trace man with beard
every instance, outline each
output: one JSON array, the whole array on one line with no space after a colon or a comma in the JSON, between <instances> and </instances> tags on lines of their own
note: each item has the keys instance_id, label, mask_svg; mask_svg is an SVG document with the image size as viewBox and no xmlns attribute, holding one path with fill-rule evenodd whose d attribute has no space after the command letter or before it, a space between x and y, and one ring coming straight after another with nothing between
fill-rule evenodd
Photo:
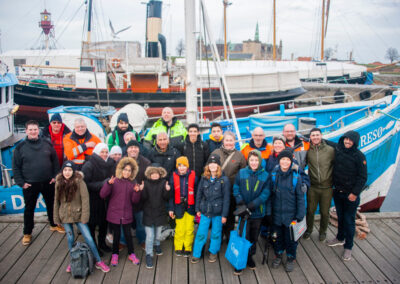
<instances>
[{"instance_id":1,"label":"man with beard","mask_svg":"<svg viewBox=\"0 0 400 284\"><path fill-rule=\"evenodd\" d=\"M158 119L153 125L145 137L145 141L148 147L155 147L157 135L161 132L166 132L169 139L171 146L176 146L183 142L186 137L187 133L186 129L181 121L175 117L172 109L168 107L165 107L162 112L162 118Z\"/></svg>"},{"instance_id":2,"label":"man with beard","mask_svg":"<svg viewBox=\"0 0 400 284\"><path fill-rule=\"evenodd\" d=\"M271 153L272 147L273 146L269 145L265 139L266 136L264 131L261 127L257 127L253 130L252 134L252 138L249 143L242 145L241 150L242 153L247 161L249 153L253 150L257 150L261 152L262 157L263 167L265 166L265 159L268 159Z\"/></svg>"},{"instance_id":3,"label":"man with beard","mask_svg":"<svg viewBox=\"0 0 400 284\"><path fill-rule=\"evenodd\" d=\"M286 139L286 147L292 149L294 153L295 158L299 165L303 171L306 165L306 156L308 149L309 151L310 144L309 142L299 138L296 134L296 129L294 125L292 124L286 124L283 129L283 135Z\"/></svg>"},{"instance_id":4,"label":"man with beard","mask_svg":"<svg viewBox=\"0 0 400 284\"><path fill-rule=\"evenodd\" d=\"M109 149L110 151L112 147L116 145L121 147L123 153L127 152L126 151L126 144L124 139L124 135L128 132L132 132L134 135L137 141L140 141L140 138L133 128L129 123L129 121L128 117L126 113L120 113L117 119L117 125L114 130L110 133L108 135L106 139Z\"/></svg>"}]
</instances>

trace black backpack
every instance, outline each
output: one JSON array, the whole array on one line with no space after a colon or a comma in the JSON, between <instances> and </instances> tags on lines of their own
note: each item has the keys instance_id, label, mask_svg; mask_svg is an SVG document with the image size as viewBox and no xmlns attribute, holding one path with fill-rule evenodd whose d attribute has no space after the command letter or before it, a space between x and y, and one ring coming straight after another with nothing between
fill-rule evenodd
<instances>
[{"instance_id":1,"label":"black backpack","mask_svg":"<svg viewBox=\"0 0 400 284\"><path fill-rule=\"evenodd\" d=\"M70 261L71 269L71 273L74 278L85 278L89 274L93 272L94 258L89 246L85 243L76 242L72 249L70 253L71 257L71 263Z\"/></svg>"}]
</instances>

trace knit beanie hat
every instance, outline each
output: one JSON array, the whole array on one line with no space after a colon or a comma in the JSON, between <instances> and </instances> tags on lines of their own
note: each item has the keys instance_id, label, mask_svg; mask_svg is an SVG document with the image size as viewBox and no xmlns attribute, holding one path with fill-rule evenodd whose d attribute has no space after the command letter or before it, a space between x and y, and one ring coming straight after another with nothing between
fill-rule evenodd
<instances>
[{"instance_id":1,"label":"knit beanie hat","mask_svg":"<svg viewBox=\"0 0 400 284\"><path fill-rule=\"evenodd\" d=\"M287 149L283 150L283 151L279 153L278 157L278 161L279 161L283 158L286 157L290 159L292 163L293 161L293 152L291 150Z\"/></svg>"},{"instance_id":2,"label":"knit beanie hat","mask_svg":"<svg viewBox=\"0 0 400 284\"><path fill-rule=\"evenodd\" d=\"M68 167L72 169L73 170L73 174L76 170L76 166L74 162L70 161L65 161L62 166L61 171L61 173L64 169L64 168Z\"/></svg>"},{"instance_id":3,"label":"knit beanie hat","mask_svg":"<svg viewBox=\"0 0 400 284\"><path fill-rule=\"evenodd\" d=\"M286 138L282 135L275 135L273 138L273 143L277 140L281 140L285 146L286 140Z\"/></svg>"},{"instance_id":4,"label":"knit beanie hat","mask_svg":"<svg viewBox=\"0 0 400 284\"><path fill-rule=\"evenodd\" d=\"M183 156L182 156L178 158L177 158L176 162L176 166L178 169L178 165L181 164L187 167L188 169L189 167L189 162L187 157Z\"/></svg>"},{"instance_id":5,"label":"knit beanie hat","mask_svg":"<svg viewBox=\"0 0 400 284\"><path fill-rule=\"evenodd\" d=\"M95 147L93 151L93 153L98 154L96 155L100 155L100 153L103 149L107 149L108 151L108 146L104 143L98 143Z\"/></svg>"},{"instance_id":6,"label":"knit beanie hat","mask_svg":"<svg viewBox=\"0 0 400 284\"><path fill-rule=\"evenodd\" d=\"M132 146L135 146L139 148L140 148L140 146L139 142L138 142L135 140L130 140L127 145L127 149L128 148Z\"/></svg>"},{"instance_id":7,"label":"knit beanie hat","mask_svg":"<svg viewBox=\"0 0 400 284\"><path fill-rule=\"evenodd\" d=\"M115 146L112 147L109 153L109 155L117 154L121 154L122 156L122 150L120 146L115 145Z\"/></svg>"},{"instance_id":8,"label":"knit beanie hat","mask_svg":"<svg viewBox=\"0 0 400 284\"><path fill-rule=\"evenodd\" d=\"M130 131L127 131L124 135L123 137L125 141L129 135L130 136L131 136L133 140L136 140L136 137L134 133Z\"/></svg>"},{"instance_id":9,"label":"knit beanie hat","mask_svg":"<svg viewBox=\"0 0 400 284\"><path fill-rule=\"evenodd\" d=\"M215 163L219 165L220 167L221 165L220 156L216 154L212 154L208 159L206 164Z\"/></svg>"},{"instance_id":10,"label":"knit beanie hat","mask_svg":"<svg viewBox=\"0 0 400 284\"><path fill-rule=\"evenodd\" d=\"M127 113L120 113L117 119L117 123L121 121L128 123L129 123L129 119L128 118Z\"/></svg>"},{"instance_id":11,"label":"knit beanie hat","mask_svg":"<svg viewBox=\"0 0 400 284\"><path fill-rule=\"evenodd\" d=\"M55 115L54 113L50 119L50 122L57 121L61 123L62 123L62 119L60 114L59 113L55 113Z\"/></svg>"}]
</instances>

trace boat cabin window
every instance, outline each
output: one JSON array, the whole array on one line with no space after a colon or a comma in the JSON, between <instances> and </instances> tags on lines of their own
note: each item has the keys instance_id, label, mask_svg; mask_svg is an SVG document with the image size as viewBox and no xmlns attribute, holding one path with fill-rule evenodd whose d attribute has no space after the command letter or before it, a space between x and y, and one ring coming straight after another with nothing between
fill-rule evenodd
<instances>
[{"instance_id":1,"label":"boat cabin window","mask_svg":"<svg viewBox=\"0 0 400 284\"><path fill-rule=\"evenodd\" d=\"M25 65L26 63L26 59L15 59L13 60L14 62L14 66L18 66Z\"/></svg>"}]
</instances>

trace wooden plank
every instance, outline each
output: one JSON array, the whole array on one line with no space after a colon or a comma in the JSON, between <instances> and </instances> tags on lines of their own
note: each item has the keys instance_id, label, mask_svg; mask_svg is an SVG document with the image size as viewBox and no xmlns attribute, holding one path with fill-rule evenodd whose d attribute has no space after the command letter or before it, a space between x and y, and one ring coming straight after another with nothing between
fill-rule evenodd
<instances>
[{"instance_id":1,"label":"wooden plank","mask_svg":"<svg viewBox=\"0 0 400 284\"><path fill-rule=\"evenodd\" d=\"M373 247L368 241L364 240L360 240L356 239L356 243L365 254L371 261L386 277L390 279L390 281L394 282L399 279L400 279L400 272L395 269L378 251L378 250Z\"/></svg>"},{"instance_id":2,"label":"wooden plank","mask_svg":"<svg viewBox=\"0 0 400 284\"><path fill-rule=\"evenodd\" d=\"M140 283L137 281L140 273L139 273L142 268L142 265L135 265L126 257L120 281L120 283ZM141 263L143 263L143 255L145 255L144 251L143 251L139 245L135 245L134 247L137 258L141 260Z\"/></svg>"},{"instance_id":3,"label":"wooden plank","mask_svg":"<svg viewBox=\"0 0 400 284\"><path fill-rule=\"evenodd\" d=\"M301 269L303 271L305 279L300 278L300 280L298 280L303 282L305 280L311 283L323 283L324 281L320 274L318 270L313 264L310 258L305 251L300 242L297 248L297 254L296 261L298 264L298 268L295 264L295 270ZM294 273L293 272L292 273L288 273L288 274L292 281L298 281L290 275Z\"/></svg>"},{"instance_id":4,"label":"wooden plank","mask_svg":"<svg viewBox=\"0 0 400 284\"><path fill-rule=\"evenodd\" d=\"M44 247L53 233L50 230L48 226L46 226L37 237L31 244L24 253L20 256L18 260L14 265L7 273L4 277L2 281L10 283L16 283L21 276L26 270L27 267L31 265L35 258L44 248Z\"/></svg>"},{"instance_id":5,"label":"wooden plank","mask_svg":"<svg viewBox=\"0 0 400 284\"><path fill-rule=\"evenodd\" d=\"M157 263L156 264L155 271L156 269L155 278L155 283L167 284L171 283L171 271L172 267L173 249L173 243L172 239L168 239L162 242L161 241L161 246L163 253L163 255L156 258Z\"/></svg>"},{"instance_id":6,"label":"wooden plank","mask_svg":"<svg viewBox=\"0 0 400 284\"><path fill-rule=\"evenodd\" d=\"M39 238L41 232L45 226L44 224L37 224L34 228L32 233L32 242L30 246L23 246L20 242L22 238L21 232L13 239L12 239L10 243L6 242L8 246L9 245L13 245L12 249L9 252L3 259L0 264L0 280L10 271L15 263L19 260L20 256L30 249ZM36 246L40 245L40 240ZM20 230L16 230L17 233ZM26 267L21 267L24 269ZM45 231L49 232L48 230Z\"/></svg>"},{"instance_id":7,"label":"wooden plank","mask_svg":"<svg viewBox=\"0 0 400 284\"><path fill-rule=\"evenodd\" d=\"M176 256L174 252L172 259L173 259L172 270L172 274L171 279L172 277L172 283L188 283L188 262L189 258L186 258L182 256L180 257Z\"/></svg>"},{"instance_id":8,"label":"wooden plank","mask_svg":"<svg viewBox=\"0 0 400 284\"><path fill-rule=\"evenodd\" d=\"M0 234L7 226L11 223L0 223Z\"/></svg>"},{"instance_id":9,"label":"wooden plank","mask_svg":"<svg viewBox=\"0 0 400 284\"><path fill-rule=\"evenodd\" d=\"M263 266L262 262L265 245L265 242L263 238L259 238L258 245L254 259L256 263L257 266L255 271L255 275L258 282L259 283L273 283L274 281L272 275L270 271L271 262L265 263ZM272 247L269 247L269 255L274 254L273 249Z\"/></svg>"},{"instance_id":10,"label":"wooden plank","mask_svg":"<svg viewBox=\"0 0 400 284\"><path fill-rule=\"evenodd\" d=\"M34 283L46 284L51 282L59 270L64 272L67 266L63 267L62 264L66 259L69 260L69 251L65 234L59 245L51 256L48 260L46 265L42 269L35 280Z\"/></svg>"},{"instance_id":11,"label":"wooden plank","mask_svg":"<svg viewBox=\"0 0 400 284\"><path fill-rule=\"evenodd\" d=\"M20 278L17 283L28 283L35 279L46 264L48 260L51 256L60 243L64 236L65 235L55 232L51 236L40 251L33 261L27 268Z\"/></svg>"},{"instance_id":12,"label":"wooden plank","mask_svg":"<svg viewBox=\"0 0 400 284\"><path fill-rule=\"evenodd\" d=\"M8 236L0 246L1 255L0 256L0 261L2 261L9 251L13 249L17 242L21 240L21 227L23 227L19 224L15 224L15 223L9 225L6 230L12 230L12 233L8 235L9 234L4 234L4 236Z\"/></svg>"},{"instance_id":13,"label":"wooden plank","mask_svg":"<svg viewBox=\"0 0 400 284\"><path fill-rule=\"evenodd\" d=\"M220 255L219 262L220 262L221 272L222 278L224 283L240 283L239 278L233 274L234 270L232 266L225 257L225 253L226 251L227 245L226 241L222 241L221 248L219 255Z\"/></svg>"},{"instance_id":14,"label":"wooden plank","mask_svg":"<svg viewBox=\"0 0 400 284\"><path fill-rule=\"evenodd\" d=\"M312 240L307 240L301 239L301 243L304 249L312 262L326 283L336 283L340 282L340 280L333 269L331 267L328 261L326 260ZM318 239L319 235L318 231L314 231L312 234L312 239ZM304 273L308 273L308 271L304 271Z\"/></svg>"},{"instance_id":15,"label":"wooden plank","mask_svg":"<svg viewBox=\"0 0 400 284\"><path fill-rule=\"evenodd\" d=\"M337 273L337 275L343 283L353 283L357 282L356 278L353 275L349 270L344 264L340 257L329 247L327 245L325 242L320 242L319 240L319 236L316 234L312 234L311 239L314 243L314 244L325 258L333 270L333 271ZM319 226L315 226L317 229L317 233L319 230Z\"/></svg>"},{"instance_id":16,"label":"wooden plank","mask_svg":"<svg viewBox=\"0 0 400 284\"><path fill-rule=\"evenodd\" d=\"M67 283L71 278L71 273L68 273L65 271L67 267L70 262L70 258L68 254L67 254L63 260L62 264L60 265L58 270L51 282L52 283L56 284L63 283Z\"/></svg>"},{"instance_id":17,"label":"wooden plank","mask_svg":"<svg viewBox=\"0 0 400 284\"><path fill-rule=\"evenodd\" d=\"M225 256L221 254L222 255L218 255L218 258L216 262L212 263L211 264L208 260L209 252L209 242L205 245L204 254L204 266L206 281L206 283L223 283L223 279L222 279L220 263L219 258L222 257L224 258ZM194 282L192 283L197 283L197 280ZM201 279L199 283L202 283ZM192 272L191 269L190 272Z\"/></svg>"},{"instance_id":18,"label":"wooden plank","mask_svg":"<svg viewBox=\"0 0 400 284\"><path fill-rule=\"evenodd\" d=\"M201 258L199 262L199 263L194 264L190 262L189 263L189 283L206 283L206 273L210 273L210 272L205 270L205 263L208 262L207 259ZM219 270L218 273L220 277L221 275L220 271ZM217 259L218 264L217 264L219 267L219 263Z\"/></svg>"},{"instance_id":19,"label":"wooden plank","mask_svg":"<svg viewBox=\"0 0 400 284\"><path fill-rule=\"evenodd\" d=\"M147 269L146 266L146 252L142 250L144 249L139 248L142 252L141 262L140 264L140 268L138 276L137 283L154 283L155 273L156 268L151 269ZM156 266L157 264L157 257L153 257L153 265ZM132 262L131 265L133 265Z\"/></svg>"},{"instance_id":20,"label":"wooden plank","mask_svg":"<svg viewBox=\"0 0 400 284\"><path fill-rule=\"evenodd\" d=\"M275 254L273 248L270 248L271 250L269 254L268 261L268 262L270 269L271 274L276 284L277 283L282 283L286 284L287 283L291 283L291 281L288 275L285 270L284 266L284 262L286 258L286 256L284 255L282 263L282 265L281 265L277 268L276 269L272 268L272 262L275 257ZM299 269L298 265L297 264L296 269Z\"/></svg>"},{"instance_id":21,"label":"wooden plank","mask_svg":"<svg viewBox=\"0 0 400 284\"><path fill-rule=\"evenodd\" d=\"M358 282L363 283L369 283L373 282L372 278L369 275L359 262L353 259L354 260L348 261L343 261L341 257L342 257L343 251L343 246L337 246L335 247L329 247L338 257L353 275L355 279L357 279ZM329 225L327 232L327 239L329 240L335 238L337 229L330 226Z\"/></svg>"},{"instance_id":22,"label":"wooden plank","mask_svg":"<svg viewBox=\"0 0 400 284\"><path fill-rule=\"evenodd\" d=\"M245 268L242 273L239 277L241 283L249 283L249 284L253 283L257 283L257 280L254 271L249 269L250 268Z\"/></svg>"},{"instance_id":23,"label":"wooden plank","mask_svg":"<svg viewBox=\"0 0 400 284\"><path fill-rule=\"evenodd\" d=\"M123 270L124 269L125 261L126 260L128 255L127 253L127 249L123 249L123 250L119 252L119 262L117 266L115 267L110 265L110 272L109 272L105 274L103 282L106 283L117 283L120 281Z\"/></svg>"},{"instance_id":24,"label":"wooden plank","mask_svg":"<svg viewBox=\"0 0 400 284\"><path fill-rule=\"evenodd\" d=\"M3 244L18 227L19 226L15 224L11 224L8 226L4 227L0 234L0 245ZM2 225L4 225L3 223Z\"/></svg>"},{"instance_id":25,"label":"wooden plank","mask_svg":"<svg viewBox=\"0 0 400 284\"><path fill-rule=\"evenodd\" d=\"M400 244L400 225L396 222L392 220L388 219L383 219L385 220L381 220L381 222L376 222L376 225L381 228L382 228L384 233L392 239L396 244Z\"/></svg>"}]
</instances>

